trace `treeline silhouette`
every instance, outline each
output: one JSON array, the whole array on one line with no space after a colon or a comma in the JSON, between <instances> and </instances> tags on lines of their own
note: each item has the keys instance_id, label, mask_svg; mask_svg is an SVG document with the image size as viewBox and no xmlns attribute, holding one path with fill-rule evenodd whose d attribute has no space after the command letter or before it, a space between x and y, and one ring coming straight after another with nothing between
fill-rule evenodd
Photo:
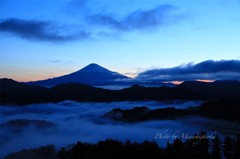
<instances>
[{"instance_id":1,"label":"treeline silhouette","mask_svg":"<svg viewBox=\"0 0 240 159\"><path fill-rule=\"evenodd\" d=\"M111 139L107 139L103 141L99 141L98 143L87 143L78 141L76 144L69 146L61 148L58 152L55 149L54 145L50 145L32 149L25 149L21 151L17 152L11 153L4 158L7 159L240 159L240 134L235 137L226 136L223 140L218 135L214 136L209 135L203 131L198 134L194 134L192 137L187 139L183 137L181 138L177 138L172 142L167 142L167 145L164 147L160 147L157 142L158 138L152 141L145 141L141 143L136 142L132 142L128 140L125 142L120 141Z\"/></svg>"},{"instance_id":2,"label":"treeline silhouette","mask_svg":"<svg viewBox=\"0 0 240 159\"><path fill-rule=\"evenodd\" d=\"M70 83L62 84L49 88L17 82L13 80L9 79L0 79L0 91L1 97L0 104L10 104L23 105L36 103L57 102L66 100L70 100L82 102L102 102L123 101L130 100L134 101L153 100L159 101L162 100L210 100L222 98L236 98L240 99L240 81L218 81L211 83L198 82L194 81L190 82L185 82L177 86L173 87L168 87L164 86L160 87L146 87L138 85L134 85L131 87L120 90L111 90L93 87L92 86L76 83Z\"/></svg>"},{"instance_id":3,"label":"treeline silhouette","mask_svg":"<svg viewBox=\"0 0 240 159\"><path fill-rule=\"evenodd\" d=\"M228 136L222 141L218 135L211 139L203 136L208 135L204 132L200 132L199 135L195 134L193 138L183 141L180 139L175 139L173 143L168 142L166 148L159 147L156 141L145 141L141 143L126 141L124 144L123 142L111 139L108 139L104 141L101 141L96 144L85 143L78 141L69 151L63 148L59 151L57 155L59 159L122 159L178 159L223 159L221 158L230 159L240 159L240 135L234 138ZM201 139L198 137L204 137Z\"/></svg>"}]
</instances>

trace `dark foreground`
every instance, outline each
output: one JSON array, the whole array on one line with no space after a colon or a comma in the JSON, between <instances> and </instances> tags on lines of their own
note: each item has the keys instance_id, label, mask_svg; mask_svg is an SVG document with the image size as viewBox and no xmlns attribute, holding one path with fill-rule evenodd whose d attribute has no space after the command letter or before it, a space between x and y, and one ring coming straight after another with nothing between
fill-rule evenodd
<instances>
[{"instance_id":1,"label":"dark foreground","mask_svg":"<svg viewBox=\"0 0 240 159\"><path fill-rule=\"evenodd\" d=\"M58 159L114 159L148 159L146 158L156 159L219 159L223 158L228 159L240 159L240 135L233 138L228 136L221 140L218 135L214 136L208 135L204 132L200 132L199 134L196 134L186 139L185 137L175 139L173 143L168 142L165 148L159 146L156 141L146 141L139 143L127 141L124 143L120 141L109 139L104 141L100 141L96 144L84 143L79 141L75 144L71 146L66 147L57 152L55 149L54 145L50 145L42 147L35 149L24 150L14 153L9 154L5 159ZM156 137L155 139L157 140L160 138Z\"/></svg>"}]
</instances>

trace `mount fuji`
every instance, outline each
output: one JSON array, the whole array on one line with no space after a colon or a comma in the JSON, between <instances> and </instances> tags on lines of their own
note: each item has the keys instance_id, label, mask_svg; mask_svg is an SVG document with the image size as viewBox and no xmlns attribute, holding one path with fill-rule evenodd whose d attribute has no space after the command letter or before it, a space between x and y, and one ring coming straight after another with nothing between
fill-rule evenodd
<instances>
[{"instance_id":1,"label":"mount fuji","mask_svg":"<svg viewBox=\"0 0 240 159\"><path fill-rule=\"evenodd\" d=\"M111 71L97 64L93 63L75 72L65 75L58 77L53 78L44 80L29 82L27 83L29 84L45 86L49 87L54 86L59 84L68 83L77 83L86 84L94 86L105 85L112 85L124 83L124 80L131 79L128 77L123 75L116 72Z\"/></svg>"}]
</instances>

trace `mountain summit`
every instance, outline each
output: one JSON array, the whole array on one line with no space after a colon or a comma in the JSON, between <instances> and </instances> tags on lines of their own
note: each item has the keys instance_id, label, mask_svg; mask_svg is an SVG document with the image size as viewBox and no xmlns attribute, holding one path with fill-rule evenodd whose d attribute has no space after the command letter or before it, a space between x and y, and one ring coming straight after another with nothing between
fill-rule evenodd
<instances>
[{"instance_id":1,"label":"mountain summit","mask_svg":"<svg viewBox=\"0 0 240 159\"><path fill-rule=\"evenodd\" d=\"M59 84L68 83L79 83L86 84L94 86L103 85L109 85L118 83L119 80L128 79L130 78L116 72L111 71L97 64L93 63L75 72L65 75L62 76L49 79L31 82L28 83L31 84L32 84L44 86L54 86Z\"/></svg>"},{"instance_id":2,"label":"mountain summit","mask_svg":"<svg viewBox=\"0 0 240 159\"><path fill-rule=\"evenodd\" d=\"M97 73L104 72L111 72L111 71L97 64L93 63L90 64L78 71L76 72L84 72L88 73L86 72L92 73L93 72Z\"/></svg>"}]
</instances>

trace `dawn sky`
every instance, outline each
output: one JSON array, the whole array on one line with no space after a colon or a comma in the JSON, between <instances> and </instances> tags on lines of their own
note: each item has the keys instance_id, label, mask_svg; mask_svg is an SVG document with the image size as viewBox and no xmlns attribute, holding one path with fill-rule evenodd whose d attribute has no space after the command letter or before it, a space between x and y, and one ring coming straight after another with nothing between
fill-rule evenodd
<instances>
[{"instance_id":1,"label":"dawn sky","mask_svg":"<svg viewBox=\"0 0 240 159\"><path fill-rule=\"evenodd\" d=\"M233 62L239 62L240 58L240 0L210 0L206 1L190 0L177 1L155 0L53 0L46 1L38 0L0 0L0 78L12 78L19 81L27 81L44 79L74 72L91 63L96 63L111 70L130 76L131 76L149 69L173 67L192 62L195 64L207 60L236 60Z\"/></svg>"}]
</instances>

